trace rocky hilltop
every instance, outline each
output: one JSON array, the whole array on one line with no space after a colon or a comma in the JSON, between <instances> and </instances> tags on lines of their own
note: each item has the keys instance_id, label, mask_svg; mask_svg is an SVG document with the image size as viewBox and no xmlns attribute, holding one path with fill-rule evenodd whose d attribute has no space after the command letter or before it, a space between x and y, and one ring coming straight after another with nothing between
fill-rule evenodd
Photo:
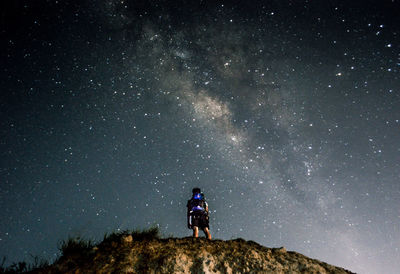
<instances>
[{"instance_id":1,"label":"rocky hilltop","mask_svg":"<svg viewBox=\"0 0 400 274\"><path fill-rule=\"evenodd\" d=\"M218 240L209 241L203 238L174 238L162 239L147 235L131 233L120 233L111 235L96 245L78 240L70 240L61 246L62 256L53 264L40 269L36 269L31 273L351 273L351 272L305 256L295 252L288 251L284 248L268 248L251 241L240 239L226 241Z\"/></svg>"}]
</instances>

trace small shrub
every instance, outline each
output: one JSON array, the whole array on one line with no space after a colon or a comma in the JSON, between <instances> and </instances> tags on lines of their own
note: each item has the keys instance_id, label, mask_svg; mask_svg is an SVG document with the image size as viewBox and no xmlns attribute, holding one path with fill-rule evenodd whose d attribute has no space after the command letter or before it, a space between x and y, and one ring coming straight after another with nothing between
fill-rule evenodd
<instances>
[{"instance_id":1,"label":"small shrub","mask_svg":"<svg viewBox=\"0 0 400 274\"><path fill-rule=\"evenodd\" d=\"M27 272L28 270L28 264L25 262L17 262L19 263L14 263L7 269L12 273L18 273Z\"/></svg>"},{"instance_id":2,"label":"small shrub","mask_svg":"<svg viewBox=\"0 0 400 274\"><path fill-rule=\"evenodd\" d=\"M158 239L160 238L160 232L159 227L156 226L152 227L148 228L150 229L138 230L126 230L119 232L113 232L110 234L105 234L104 238L101 244L102 245L107 244L113 242L119 242L121 238L122 237L131 235L134 241L136 241Z\"/></svg>"},{"instance_id":3,"label":"small shrub","mask_svg":"<svg viewBox=\"0 0 400 274\"><path fill-rule=\"evenodd\" d=\"M79 237L75 237L77 238L70 238L66 241L62 241L61 245L59 248L62 254L62 256L80 255L84 255L88 253L93 249L94 245L92 241L90 240L85 240Z\"/></svg>"},{"instance_id":4,"label":"small shrub","mask_svg":"<svg viewBox=\"0 0 400 274\"><path fill-rule=\"evenodd\" d=\"M41 269L49 266L50 265L48 261L45 259L40 259L40 258L36 256L32 256L33 258L33 263L29 265L29 271L32 271L37 269Z\"/></svg>"},{"instance_id":5,"label":"small shrub","mask_svg":"<svg viewBox=\"0 0 400 274\"><path fill-rule=\"evenodd\" d=\"M38 257L33 257L33 261L32 263L20 262L16 262L7 267L4 266L7 257L3 257L0 267L0 273L8 274L21 273L33 272L38 269L44 268L50 265L48 261L43 259L39 259Z\"/></svg>"},{"instance_id":6,"label":"small shrub","mask_svg":"<svg viewBox=\"0 0 400 274\"><path fill-rule=\"evenodd\" d=\"M130 232L129 230L126 230L118 232L113 232L110 234L106 233L104 236L103 240L101 244L105 244L113 242L118 242L122 236L126 236L130 234Z\"/></svg>"},{"instance_id":7,"label":"small shrub","mask_svg":"<svg viewBox=\"0 0 400 274\"><path fill-rule=\"evenodd\" d=\"M157 226L153 226L146 230L139 231L137 230L132 232L131 234L133 238L133 240L141 241L142 240L147 240L160 239L160 231L158 227Z\"/></svg>"}]
</instances>

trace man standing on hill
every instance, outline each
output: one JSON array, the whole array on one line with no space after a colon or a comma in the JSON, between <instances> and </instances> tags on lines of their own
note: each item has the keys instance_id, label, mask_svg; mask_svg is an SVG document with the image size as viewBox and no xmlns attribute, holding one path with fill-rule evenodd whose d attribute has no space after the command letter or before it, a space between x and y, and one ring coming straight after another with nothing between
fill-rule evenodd
<instances>
[{"instance_id":1,"label":"man standing on hill","mask_svg":"<svg viewBox=\"0 0 400 274\"><path fill-rule=\"evenodd\" d=\"M188 200L187 207L187 214L188 228L193 230L193 237L198 238L199 228L202 229L208 239L211 240L211 235L209 231L209 214L208 205L205 200L204 195L198 187L192 189L192 199Z\"/></svg>"}]
</instances>

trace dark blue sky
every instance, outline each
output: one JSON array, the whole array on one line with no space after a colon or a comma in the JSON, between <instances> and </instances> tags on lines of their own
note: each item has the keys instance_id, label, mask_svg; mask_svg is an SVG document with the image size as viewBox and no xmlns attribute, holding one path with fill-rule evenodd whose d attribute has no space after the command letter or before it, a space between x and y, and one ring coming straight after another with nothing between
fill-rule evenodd
<instances>
[{"instance_id":1,"label":"dark blue sky","mask_svg":"<svg viewBox=\"0 0 400 274\"><path fill-rule=\"evenodd\" d=\"M361 273L394 273L399 267L400 247L400 141L399 25L396 15L399 1L318 1L253 1L252 5L223 1L199 1L195 4L184 1L165 2L111 1L82 1L78 4L65 1L15 1L11 4L3 4L1 16L1 98L0 233L0 254L6 256L9 262L30 259L30 254L53 260L57 255L57 243L69 236L79 236L100 240L106 232L159 225L163 235L181 237L191 235L186 226L186 202L194 185L204 190L211 211L210 227L214 238L227 239L241 237L271 247L284 246L288 249Z\"/></svg>"}]
</instances>

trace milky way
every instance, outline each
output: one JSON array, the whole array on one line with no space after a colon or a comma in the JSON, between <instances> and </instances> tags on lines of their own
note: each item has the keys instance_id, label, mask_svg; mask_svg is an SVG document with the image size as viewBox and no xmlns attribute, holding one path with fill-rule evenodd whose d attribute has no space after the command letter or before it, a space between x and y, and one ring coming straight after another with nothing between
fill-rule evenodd
<instances>
[{"instance_id":1,"label":"milky way","mask_svg":"<svg viewBox=\"0 0 400 274\"><path fill-rule=\"evenodd\" d=\"M317 3L306 1L255 1L251 5L221 1L174 1L173 5L162 1L110 1L83 1L79 4L57 1L19 1L2 9L1 36L1 146L0 195L1 199L0 254L6 256L9 262L27 259L30 254L52 260L57 257L57 243L69 236L82 236L98 240L107 232L158 225L165 236L183 237L191 235L186 226L186 202L195 186L202 187L211 210L210 228L215 239L245 238L270 247L284 246L288 249L361 273L394 273L399 269L400 223L400 141L399 25L394 12L400 8L398 1L364 1Z\"/></svg>"}]
</instances>

